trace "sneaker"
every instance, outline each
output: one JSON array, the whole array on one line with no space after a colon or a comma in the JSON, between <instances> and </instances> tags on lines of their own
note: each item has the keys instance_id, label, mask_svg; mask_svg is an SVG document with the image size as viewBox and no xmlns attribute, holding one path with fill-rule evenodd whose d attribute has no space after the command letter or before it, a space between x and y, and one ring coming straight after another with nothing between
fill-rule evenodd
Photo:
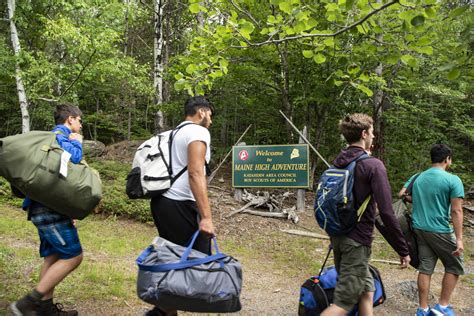
<instances>
[{"instance_id":1,"label":"sneaker","mask_svg":"<svg viewBox=\"0 0 474 316\"><path fill-rule=\"evenodd\" d=\"M163 316L164 314L156 305L153 309L149 310L145 313L145 316Z\"/></svg>"},{"instance_id":2,"label":"sneaker","mask_svg":"<svg viewBox=\"0 0 474 316\"><path fill-rule=\"evenodd\" d=\"M45 305L43 305L38 315L43 316L77 316L78 314L77 310L65 310L62 304L61 303L57 303L53 304L52 301L49 304Z\"/></svg>"},{"instance_id":3,"label":"sneaker","mask_svg":"<svg viewBox=\"0 0 474 316\"><path fill-rule=\"evenodd\" d=\"M40 302L35 300L28 295L17 301L12 303L10 306L10 310L13 316L35 316L37 315L40 308Z\"/></svg>"},{"instance_id":4,"label":"sneaker","mask_svg":"<svg viewBox=\"0 0 474 316\"><path fill-rule=\"evenodd\" d=\"M145 313L145 316L162 316L166 315L166 313L156 306L153 309L149 310ZM176 311L173 315L173 316L177 316L177 312Z\"/></svg>"},{"instance_id":5,"label":"sneaker","mask_svg":"<svg viewBox=\"0 0 474 316\"><path fill-rule=\"evenodd\" d=\"M456 316L456 315L451 305L449 305L445 308L443 308L438 304L437 304L431 309L432 315L440 316L444 315L449 316Z\"/></svg>"},{"instance_id":6,"label":"sneaker","mask_svg":"<svg viewBox=\"0 0 474 316\"><path fill-rule=\"evenodd\" d=\"M421 307L418 307L417 311L416 312L416 316L428 316L432 315L431 312L431 310L429 306L428 307L428 311L425 312Z\"/></svg>"}]
</instances>

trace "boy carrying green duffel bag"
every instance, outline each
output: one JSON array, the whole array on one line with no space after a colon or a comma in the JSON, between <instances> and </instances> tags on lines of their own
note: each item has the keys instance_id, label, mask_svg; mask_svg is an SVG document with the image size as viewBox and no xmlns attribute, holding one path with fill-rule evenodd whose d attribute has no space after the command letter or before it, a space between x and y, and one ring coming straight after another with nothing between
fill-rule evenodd
<instances>
[{"instance_id":1,"label":"boy carrying green duffel bag","mask_svg":"<svg viewBox=\"0 0 474 316\"><path fill-rule=\"evenodd\" d=\"M88 166L85 161L75 164L69 161L70 154L61 148L56 139L56 133L44 131L32 131L27 133L10 136L0 139L0 176L2 176L30 199L38 202L57 212L75 219L82 219L92 212L101 200L102 192L102 187L99 175L97 171Z\"/></svg>"}]
</instances>

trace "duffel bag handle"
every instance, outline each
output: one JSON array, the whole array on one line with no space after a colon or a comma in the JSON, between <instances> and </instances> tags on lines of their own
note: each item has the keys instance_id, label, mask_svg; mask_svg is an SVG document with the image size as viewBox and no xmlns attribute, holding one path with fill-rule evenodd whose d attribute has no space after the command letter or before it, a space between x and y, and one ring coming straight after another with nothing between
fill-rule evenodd
<instances>
[{"instance_id":1,"label":"duffel bag handle","mask_svg":"<svg viewBox=\"0 0 474 316\"><path fill-rule=\"evenodd\" d=\"M193 246L199 235L200 231L198 230L197 230L192 237L192 238L189 244L181 257L180 262L188 261L187 260L188 258ZM212 239L214 246L216 254L221 254L218 248L217 241L215 237L212 237Z\"/></svg>"},{"instance_id":2,"label":"duffel bag handle","mask_svg":"<svg viewBox=\"0 0 474 316\"><path fill-rule=\"evenodd\" d=\"M147 265L142 263L153 250L153 246L149 246L148 248L144 250L136 260L137 266L138 264L140 270L146 271L157 272L166 272L166 271L183 269L220 260L221 260L227 257L227 255L220 252L218 248L216 237L212 237L215 250L216 253L203 258L188 260L189 255L196 240L200 232L198 229L194 234L189 244L183 253L179 261L180 262L154 265Z\"/></svg>"},{"instance_id":3,"label":"duffel bag handle","mask_svg":"<svg viewBox=\"0 0 474 316\"><path fill-rule=\"evenodd\" d=\"M150 246L144 250L136 260L137 265L138 265L140 270L144 271L157 272L166 272L172 270L177 270L184 269L216 261L223 259L228 256L222 253L213 255L198 259L189 260L182 262L180 261L175 263L171 263L152 265L143 264L143 262L152 251L154 246Z\"/></svg>"}]
</instances>

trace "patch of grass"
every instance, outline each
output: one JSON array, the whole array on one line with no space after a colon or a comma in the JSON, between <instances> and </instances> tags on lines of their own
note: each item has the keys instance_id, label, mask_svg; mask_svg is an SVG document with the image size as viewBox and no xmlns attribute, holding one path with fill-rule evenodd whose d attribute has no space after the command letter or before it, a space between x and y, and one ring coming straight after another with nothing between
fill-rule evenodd
<instances>
[{"instance_id":1,"label":"patch of grass","mask_svg":"<svg viewBox=\"0 0 474 316\"><path fill-rule=\"evenodd\" d=\"M9 182L4 179L4 178L0 176L0 201L1 203L5 203L20 208L22 203L22 199L16 197L12 194Z\"/></svg>"},{"instance_id":2,"label":"patch of grass","mask_svg":"<svg viewBox=\"0 0 474 316\"><path fill-rule=\"evenodd\" d=\"M125 256L131 254L136 257L146 246L150 244L153 239L157 234L155 226L141 224L130 221L120 221L113 217L106 218L102 216L90 216L82 221L76 223L81 241L85 250L99 253L103 252L117 256Z\"/></svg>"},{"instance_id":3,"label":"patch of grass","mask_svg":"<svg viewBox=\"0 0 474 316\"><path fill-rule=\"evenodd\" d=\"M8 302L15 300L25 294L38 281L39 266L41 262L37 255L37 250L35 251L32 249L12 247L6 244L4 239L0 239L0 271L2 271L0 278L0 301L4 300Z\"/></svg>"},{"instance_id":4,"label":"patch of grass","mask_svg":"<svg viewBox=\"0 0 474 316\"><path fill-rule=\"evenodd\" d=\"M106 214L119 215L137 219L143 222L151 221L152 217L150 211L149 200L133 200L129 199L125 192L126 178L131 167L127 162L127 164L113 161L101 160L95 160L88 162L91 166L99 171L103 185L103 198L99 206L98 211Z\"/></svg>"},{"instance_id":5,"label":"patch of grass","mask_svg":"<svg viewBox=\"0 0 474 316\"><path fill-rule=\"evenodd\" d=\"M285 274L292 276L304 274L309 275L317 273L321 266L327 253L329 242L325 240L321 240L290 235L286 235L282 239L282 233L276 232L254 236L241 235L239 238L222 240L222 251L228 253L237 258L251 258L258 261L267 262L272 265L271 269L285 271Z\"/></svg>"},{"instance_id":6,"label":"patch of grass","mask_svg":"<svg viewBox=\"0 0 474 316\"><path fill-rule=\"evenodd\" d=\"M156 228L141 223L124 220L117 220L113 217L107 218L101 215L94 215L76 223L84 252L84 259L81 265L61 283L57 286L55 296L60 298L62 302L77 302L93 298L101 300L122 299L132 302L138 302L136 295L136 280L137 268L134 260L156 235ZM34 225L26 220L25 214L8 207L4 207L0 205L0 263L0 301L10 302L21 297L37 284L42 260L38 254L38 238ZM4 312L0 306L0 316Z\"/></svg>"},{"instance_id":7,"label":"patch of grass","mask_svg":"<svg viewBox=\"0 0 474 316\"><path fill-rule=\"evenodd\" d=\"M399 256L382 236L382 235L377 232L374 239L374 240L372 244L372 251L371 258L374 259L388 260L399 261Z\"/></svg>"},{"instance_id":8,"label":"patch of grass","mask_svg":"<svg viewBox=\"0 0 474 316\"><path fill-rule=\"evenodd\" d=\"M14 237L20 239L26 238L30 238L36 235L36 230L33 224L27 221L27 213L21 210L15 209L10 209L10 216L2 216L2 220L0 222L0 236L9 236Z\"/></svg>"}]
</instances>

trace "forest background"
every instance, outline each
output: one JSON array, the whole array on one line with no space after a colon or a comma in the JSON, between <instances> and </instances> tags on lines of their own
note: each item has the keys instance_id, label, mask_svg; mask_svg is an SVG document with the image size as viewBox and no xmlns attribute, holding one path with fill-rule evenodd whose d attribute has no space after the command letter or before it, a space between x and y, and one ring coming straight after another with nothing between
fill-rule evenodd
<instances>
[{"instance_id":1,"label":"forest background","mask_svg":"<svg viewBox=\"0 0 474 316\"><path fill-rule=\"evenodd\" d=\"M376 136L374 154L385 162L394 191L412 174L429 166L429 149L433 143L448 143L455 151L453 170L468 187L474 182L472 153L474 137L473 77L474 17L472 1L420 0L318 0L185 0L181 1L119 0L7 0L0 3L0 115L0 137L30 130L48 130L53 127L52 112L58 102L72 102L82 108L85 138L100 141L107 145L124 140L145 139L157 131L172 127L182 120L182 104L189 95L206 94L218 109L211 128L214 167L251 123L251 128L243 140L248 144L274 144L297 143L299 137L278 112L283 111L299 128L308 127L310 141L329 162L345 144L337 130L337 123L346 113L363 112L373 116ZM312 171L316 178L326 166L314 154Z\"/></svg>"}]
</instances>

